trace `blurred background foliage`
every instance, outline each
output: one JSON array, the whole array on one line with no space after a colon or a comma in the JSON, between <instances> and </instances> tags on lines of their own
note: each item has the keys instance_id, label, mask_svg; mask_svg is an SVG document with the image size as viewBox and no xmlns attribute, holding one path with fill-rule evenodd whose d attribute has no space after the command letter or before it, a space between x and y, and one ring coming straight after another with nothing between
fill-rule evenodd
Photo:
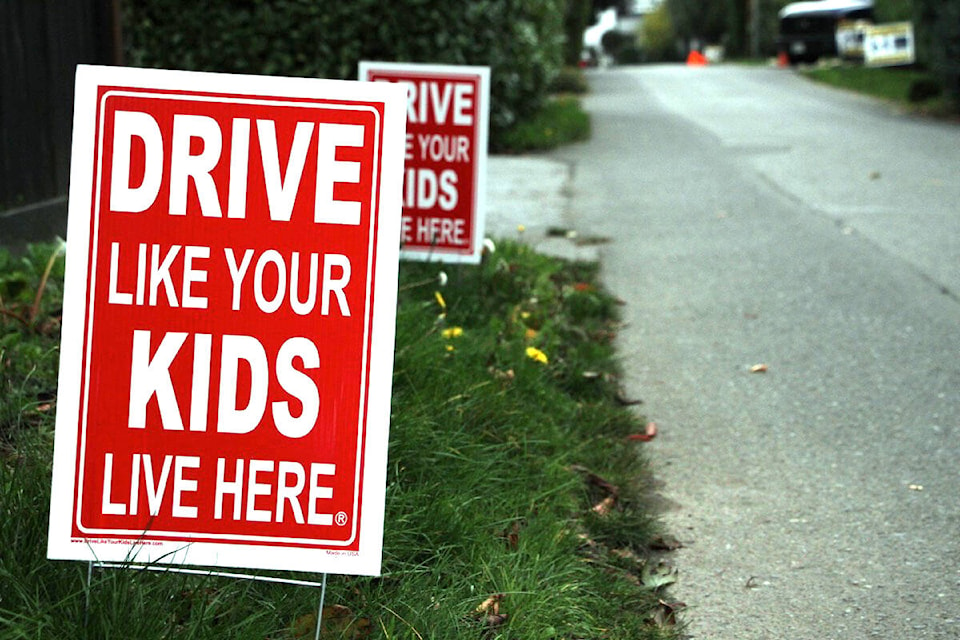
<instances>
[{"instance_id":1,"label":"blurred background foliage","mask_svg":"<svg viewBox=\"0 0 960 640\"><path fill-rule=\"evenodd\" d=\"M133 0L123 3L125 58L128 65L237 73L356 79L359 60L422 62L491 66L491 144L507 129L537 111L546 101L549 87L563 63L568 0L473 0L465 2L351 0L344 2L309 0L213 0L201 3L184 0ZM585 20L581 14L573 29Z\"/></svg>"},{"instance_id":2,"label":"blurred background foliage","mask_svg":"<svg viewBox=\"0 0 960 640\"><path fill-rule=\"evenodd\" d=\"M129 65L243 73L353 79L360 59L486 65L492 68L491 147L496 150L506 130L537 113L548 99L551 86L563 66L580 62L583 32L604 9L615 8L624 15L630 12L630 0L471 0L467 2L437 2L433 0L396 0L387 4L376 0L212 0L201 4L184 0L125 0L123 5L125 60ZM622 62L681 60L689 47L716 44L724 45L728 57L774 56L779 12L788 0L664 0L645 19L635 47L609 40L630 37L614 32L603 45L637 54ZM919 64L939 74L948 95L960 96L960 0L874 0L877 22L913 20L916 26ZM757 9L756 25L750 12Z\"/></svg>"}]
</instances>

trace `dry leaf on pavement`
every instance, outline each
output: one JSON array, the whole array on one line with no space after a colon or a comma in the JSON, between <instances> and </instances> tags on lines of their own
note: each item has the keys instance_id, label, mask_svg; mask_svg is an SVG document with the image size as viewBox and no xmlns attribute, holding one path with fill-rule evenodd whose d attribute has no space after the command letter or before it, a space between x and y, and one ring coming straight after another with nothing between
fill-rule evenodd
<instances>
[{"instance_id":1,"label":"dry leaf on pavement","mask_svg":"<svg viewBox=\"0 0 960 640\"><path fill-rule=\"evenodd\" d=\"M682 548L684 545L676 538L668 534L664 535L655 536L648 545L651 550L660 551L673 551Z\"/></svg>"},{"instance_id":2,"label":"dry leaf on pavement","mask_svg":"<svg viewBox=\"0 0 960 640\"><path fill-rule=\"evenodd\" d=\"M627 440L631 440L644 442L648 442L655 438L658 432L657 426L655 422L647 422L644 433L627 435Z\"/></svg>"}]
</instances>

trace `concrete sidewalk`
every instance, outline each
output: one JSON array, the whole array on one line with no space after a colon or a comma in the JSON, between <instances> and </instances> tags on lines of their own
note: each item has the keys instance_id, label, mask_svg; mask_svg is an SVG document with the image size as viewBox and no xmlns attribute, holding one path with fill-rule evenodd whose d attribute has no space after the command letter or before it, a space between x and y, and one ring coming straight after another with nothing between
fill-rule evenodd
<instances>
[{"instance_id":1,"label":"concrete sidewalk","mask_svg":"<svg viewBox=\"0 0 960 640\"><path fill-rule=\"evenodd\" d=\"M570 205L573 168L571 164L546 156L491 156L488 160L487 181L486 236L491 238L516 239L545 254L576 261L598 261L597 246L581 242L582 237L569 221L571 217Z\"/></svg>"}]
</instances>

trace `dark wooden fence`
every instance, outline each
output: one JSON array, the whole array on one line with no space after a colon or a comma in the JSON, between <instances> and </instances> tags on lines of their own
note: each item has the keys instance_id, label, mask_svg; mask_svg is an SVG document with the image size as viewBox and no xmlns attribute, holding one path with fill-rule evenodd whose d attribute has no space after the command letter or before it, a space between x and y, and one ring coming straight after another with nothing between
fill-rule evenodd
<instances>
[{"instance_id":1,"label":"dark wooden fence","mask_svg":"<svg viewBox=\"0 0 960 640\"><path fill-rule=\"evenodd\" d=\"M0 245L14 245L27 241L48 240L65 233L75 68L78 63L111 64L119 62L119 0L0 0Z\"/></svg>"}]
</instances>

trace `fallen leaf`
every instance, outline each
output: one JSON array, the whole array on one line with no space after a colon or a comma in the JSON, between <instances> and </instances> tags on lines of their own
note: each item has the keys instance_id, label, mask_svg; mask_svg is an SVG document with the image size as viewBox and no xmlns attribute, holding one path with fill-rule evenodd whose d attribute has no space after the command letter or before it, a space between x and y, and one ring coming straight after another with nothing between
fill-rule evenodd
<instances>
[{"instance_id":1,"label":"fallen leaf","mask_svg":"<svg viewBox=\"0 0 960 640\"><path fill-rule=\"evenodd\" d=\"M591 509L600 516L605 516L611 511L616 501L616 495L609 495Z\"/></svg>"},{"instance_id":2,"label":"fallen leaf","mask_svg":"<svg viewBox=\"0 0 960 640\"><path fill-rule=\"evenodd\" d=\"M676 582L678 575L678 570L665 562L661 561L654 564L648 563L641 572L641 581L644 586L651 589L657 590Z\"/></svg>"},{"instance_id":3,"label":"fallen leaf","mask_svg":"<svg viewBox=\"0 0 960 640\"><path fill-rule=\"evenodd\" d=\"M909 484L907 489L914 491L923 491L924 489L923 485L915 484Z\"/></svg>"},{"instance_id":4,"label":"fallen leaf","mask_svg":"<svg viewBox=\"0 0 960 640\"><path fill-rule=\"evenodd\" d=\"M570 470L582 473L585 475L588 482L606 491L610 494L615 496L619 494L619 487L610 483L598 475L579 465L571 465Z\"/></svg>"},{"instance_id":5,"label":"fallen leaf","mask_svg":"<svg viewBox=\"0 0 960 640\"><path fill-rule=\"evenodd\" d=\"M657 426L655 422L648 422L645 429L645 432L640 434L632 434L627 436L627 439L635 441L648 442L655 438L658 432Z\"/></svg>"},{"instance_id":6,"label":"fallen leaf","mask_svg":"<svg viewBox=\"0 0 960 640\"><path fill-rule=\"evenodd\" d=\"M648 545L651 550L662 551L673 551L682 548L683 544L676 538L670 535L661 535L653 538Z\"/></svg>"},{"instance_id":7,"label":"fallen leaf","mask_svg":"<svg viewBox=\"0 0 960 640\"><path fill-rule=\"evenodd\" d=\"M498 593L490 596L486 599L475 609L475 613L488 613L499 614L500 602L504 599L504 594Z\"/></svg>"},{"instance_id":8,"label":"fallen leaf","mask_svg":"<svg viewBox=\"0 0 960 640\"><path fill-rule=\"evenodd\" d=\"M506 541L508 548L513 550L517 549L519 545L519 536L522 526L520 520L514 520L510 526L498 535Z\"/></svg>"},{"instance_id":9,"label":"fallen leaf","mask_svg":"<svg viewBox=\"0 0 960 640\"><path fill-rule=\"evenodd\" d=\"M611 550L611 554L617 557L631 562L638 566L642 565L645 562L631 550L623 548L618 548Z\"/></svg>"},{"instance_id":10,"label":"fallen leaf","mask_svg":"<svg viewBox=\"0 0 960 640\"><path fill-rule=\"evenodd\" d=\"M627 398L622 391L618 391L615 397L616 401L621 405L626 406L638 405L643 403L643 400L638 398L635 399L631 398Z\"/></svg>"},{"instance_id":11,"label":"fallen leaf","mask_svg":"<svg viewBox=\"0 0 960 640\"><path fill-rule=\"evenodd\" d=\"M372 630L372 624L369 619L356 617L350 608L342 605L332 605L323 607L321 622L321 638L330 638L358 640L369 637ZM297 617L291 627L291 632L295 638L315 638L316 614L312 613Z\"/></svg>"},{"instance_id":12,"label":"fallen leaf","mask_svg":"<svg viewBox=\"0 0 960 640\"><path fill-rule=\"evenodd\" d=\"M503 614L488 614L483 617L482 621L488 628L493 629L502 626L506 621L509 615L505 613Z\"/></svg>"},{"instance_id":13,"label":"fallen leaf","mask_svg":"<svg viewBox=\"0 0 960 640\"><path fill-rule=\"evenodd\" d=\"M652 622L656 625L661 627L668 626L674 626L677 624L676 613L688 606L683 602L666 602L660 598L656 609L652 617Z\"/></svg>"},{"instance_id":14,"label":"fallen leaf","mask_svg":"<svg viewBox=\"0 0 960 640\"><path fill-rule=\"evenodd\" d=\"M576 242L574 243L578 246L590 246L606 244L610 243L612 241L610 237L592 235L591 236L579 237L573 236Z\"/></svg>"},{"instance_id":15,"label":"fallen leaf","mask_svg":"<svg viewBox=\"0 0 960 640\"><path fill-rule=\"evenodd\" d=\"M749 368L749 373L766 373L768 370L768 365L763 363L759 363L761 364L756 364Z\"/></svg>"},{"instance_id":16,"label":"fallen leaf","mask_svg":"<svg viewBox=\"0 0 960 640\"><path fill-rule=\"evenodd\" d=\"M618 334L612 330L601 329L591 332L588 337L592 340L602 344L611 344Z\"/></svg>"}]
</instances>

